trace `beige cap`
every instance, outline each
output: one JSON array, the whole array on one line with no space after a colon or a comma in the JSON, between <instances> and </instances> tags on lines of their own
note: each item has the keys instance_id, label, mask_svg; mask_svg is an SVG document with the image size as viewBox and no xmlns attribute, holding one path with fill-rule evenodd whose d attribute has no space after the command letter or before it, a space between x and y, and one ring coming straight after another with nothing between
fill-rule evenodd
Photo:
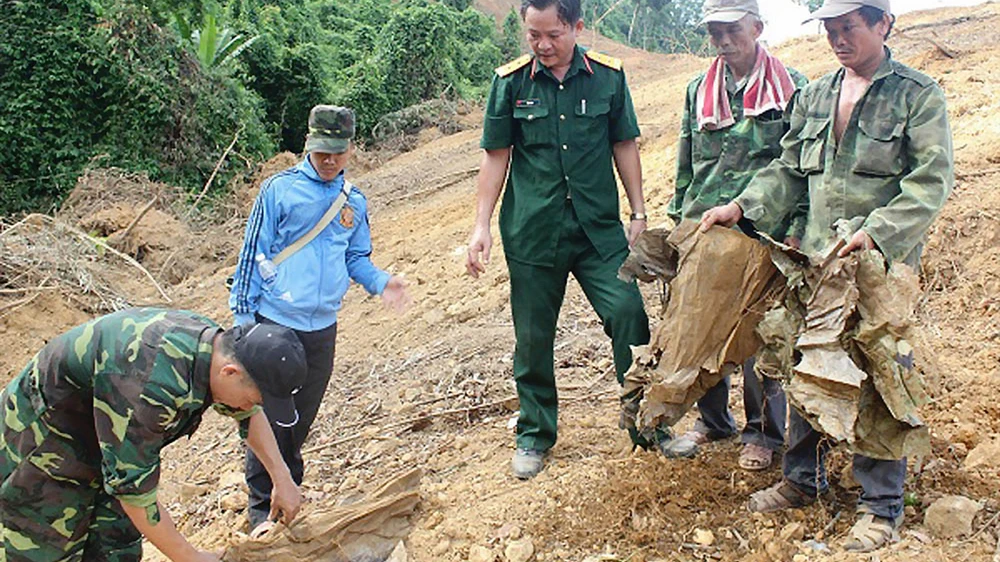
<instances>
[{"instance_id":1,"label":"beige cap","mask_svg":"<svg viewBox=\"0 0 1000 562\"><path fill-rule=\"evenodd\" d=\"M749 14L759 16L760 12L757 0L706 0L703 5L703 17L700 24L714 22L729 23L737 21Z\"/></svg>"},{"instance_id":2,"label":"beige cap","mask_svg":"<svg viewBox=\"0 0 1000 562\"><path fill-rule=\"evenodd\" d=\"M809 21L835 18L846 14L865 6L877 8L887 13L891 13L889 0L825 0L822 7L811 13L809 18L804 23Z\"/></svg>"}]
</instances>

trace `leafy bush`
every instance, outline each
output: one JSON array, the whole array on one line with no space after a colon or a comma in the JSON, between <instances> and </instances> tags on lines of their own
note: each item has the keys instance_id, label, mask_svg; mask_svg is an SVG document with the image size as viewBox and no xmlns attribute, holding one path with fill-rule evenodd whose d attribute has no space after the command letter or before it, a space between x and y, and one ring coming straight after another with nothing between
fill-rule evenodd
<instances>
[{"instance_id":1,"label":"leafy bush","mask_svg":"<svg viewBox=\"0 0 1000 562\"><path fill-rule=\"evenodd\" d=\"M236 151L254 160L272 152L273 146L263 124L260 101L232 77L206 73L173 35L153 23L148 11L131 7L107 10L104 21L98 19L92 5L84 0L24 0L9 5L0 25L0 89L6 93L0 102L0 141L6 149L0 153L0 214L52 207L73 185L82 168L92 159L133 170L147 170L152 178L199 189L214 167L216 161L237 130L243 128ZM222 185L235 170L223 169L217 185Z\"/></svg>"}]
</instances>

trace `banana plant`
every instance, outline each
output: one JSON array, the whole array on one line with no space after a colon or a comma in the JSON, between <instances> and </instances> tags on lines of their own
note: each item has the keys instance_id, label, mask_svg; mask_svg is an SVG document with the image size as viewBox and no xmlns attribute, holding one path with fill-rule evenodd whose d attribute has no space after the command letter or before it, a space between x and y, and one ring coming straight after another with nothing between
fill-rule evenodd
<instances>
[{"instance_id":1,"label":"banana plant","mask_svg":"<svg viewBox=\"0 0 1000 562\"><path fill-rule=\"evenodd\" d=\"M215 14L211 12L205 11L201 29L192 29L185 19L175 14L175 23L182 38L191 44L198 59L205 68L219 68L231 62L241 53L248 48L258 39L259 35L252 35L234 31L230 28L221 26Z\"/></svg>"}]
</instances>

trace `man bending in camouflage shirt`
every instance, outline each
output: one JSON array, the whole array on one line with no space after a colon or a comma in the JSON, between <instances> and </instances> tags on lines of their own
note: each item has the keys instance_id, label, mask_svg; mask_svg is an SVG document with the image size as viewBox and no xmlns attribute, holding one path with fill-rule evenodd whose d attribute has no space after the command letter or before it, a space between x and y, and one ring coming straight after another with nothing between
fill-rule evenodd
<instances>
[{"instance_id":1,"label":"man bending in camouflage shirt","mask_svg":"<svg viewBox=\"0 0 1000 562\"><path fill-rule=\"evenodd\" d=\"M291 330L273 325L239 326L224 332L213 322L194 313L146 308L121 311L83 324L50 341L0 395L0 562L87 561L127 562L141 560L143 536L173 561L219 561L216 555L195 550L180 534L157 498L162 447L196 430L207 407L238 420L249 419L246 441L266 466L275 483L271 516L289 523L297 514L302 498L282 460L261 403L280 416L296 417L291 396L306 376L303 346Z\"/></svg>"},{"instance_id":2,"label":"man bending in camouflage shirt","mask_svg":"<svg viewBox=\"0 0 1000 562\"><path fill-rule=\"evenodd\" d=\"M802 194L808 193L808 217L801 250L817 254L835 240L834 222L859 218L862 225L839 253L876 249L889 261L918 266L925 234L953 187L953 150L943 91L931 78L892 59L884 44L893 24L888 0L828 0L812 17L823 21L830 44L843 68L804 87L792 101L790 131L782 140L783 155L754 177L749 186L729 204L706 211L702 221L704 230L714 224L729 226L744 217L764 231L794 210ZM903 488L906 471L906 459L876 459L854 454L853 475L862 488L857 521L843 546L848 550L869 552L894 540L903 516ZM750 509L763 512L810 504L828 487L823 460L827 440L794 410L789 420L789 445L784 458L784 480L751 496Z\"/></svg>"}]
</instances>

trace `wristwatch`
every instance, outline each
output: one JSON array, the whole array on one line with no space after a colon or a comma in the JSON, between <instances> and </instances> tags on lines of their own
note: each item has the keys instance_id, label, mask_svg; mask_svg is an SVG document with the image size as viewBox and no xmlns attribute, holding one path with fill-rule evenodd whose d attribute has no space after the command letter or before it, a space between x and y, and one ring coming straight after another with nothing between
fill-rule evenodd
<instances>
[{"instance_id":1,"label":"wristwatch","mask_svg":"<svg viewBox=\"0 0 1000 562\"><path fill-rule=\"evenodd\" d=\"M633 221L641 220L642 221L646 221L648 216L644 213L631 213L630 216L630 220Z\"/></svg>"}]
</instances>

